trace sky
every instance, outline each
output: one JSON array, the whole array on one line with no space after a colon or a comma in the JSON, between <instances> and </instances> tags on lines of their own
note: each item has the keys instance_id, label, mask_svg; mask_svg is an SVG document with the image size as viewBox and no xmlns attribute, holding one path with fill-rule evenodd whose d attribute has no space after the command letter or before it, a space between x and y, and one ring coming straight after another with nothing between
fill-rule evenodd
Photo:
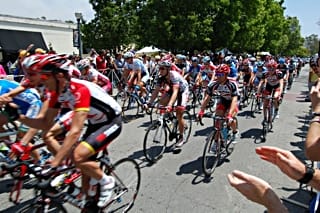
<instances>
[{"instance_id":1,"label":"sky","mask_svg":"<svg viewBox=\"0 0 320 213\"><path fill-rule=\"evenodd\" d=\"M74 12L82 12L84 19L88 21L94 18L94 11L91 6L88 0L1 0L2 4L0 8L0 14L5 15L9 15L25 17L32 18L40 18L43 16L50 20L63 20L61 21L72 20L76 22ZM298 18L301 26L301 33L303 37L308 36L312 34L320 35L320 27L317 23L320 19L320 0L285 0L284 6L286 7L285 14L286 15Z\"/></svg>"}]
</instances>

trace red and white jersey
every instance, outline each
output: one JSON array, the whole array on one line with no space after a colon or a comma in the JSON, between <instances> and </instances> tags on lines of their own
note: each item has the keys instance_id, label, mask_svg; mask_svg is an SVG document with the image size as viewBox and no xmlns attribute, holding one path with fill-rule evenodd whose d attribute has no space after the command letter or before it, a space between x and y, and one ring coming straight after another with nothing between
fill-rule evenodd
<instances>
[{"instance_id":1,"label":"red and white jersey","mask_svg":"<svg viewBox=\"0 0 320 213\"><path fill-rule=\"evenodd\" d=\"M275 86L279 84L281 79L283 78L283 75L281 71L280 70L276 70L276 72L272 72L268 71L264 73L263 72L262 79L266 79L268 85L269 84L271 86Z\"/></svg>"},{"instance_id":2,"label":"red and white jersey","mask_svg":"<svg viewBox=\"0 0 320 213\"><path fill-rule=\"evenodd\" d=\"M113 119L121 113L121 106L110 96L100 87L96 84L91 82L72 78L69 84L64 93L63 93L58 96L52 96L50 102L49 107L56 108L57 104L63 105L63 107L69 108L76 112L77 111L85 111L89 112L87 117L90 124L95 124L107 122Z\"/></svg>"},{"instance_id":3,"label":"red and white jersey","mask_svg":"<svg viewBox=\"0 0 320 213\"><path fill-rule=\"evenodd\" d=\"M211 78L212 76L213 75L214 75L216 68L214 65L210 64L211 65L202 65L200 69L200 73L203 75L206 75Z\"/></svg>"},{"instance_id":4,"label":"red and white jersey","mask_svg":"<svg viewBox=\"0 0 320 213\"><path fill-rule=\"evenodd\" d=\"M90 69L89 69L88 73L82 74L80 77L81 80L86 80L91 82L96 81L98 85L102 87L106 85L110 84L110 82L109 78L98 71L96 69L92 68Z\"/></svg>"}]
</instances>

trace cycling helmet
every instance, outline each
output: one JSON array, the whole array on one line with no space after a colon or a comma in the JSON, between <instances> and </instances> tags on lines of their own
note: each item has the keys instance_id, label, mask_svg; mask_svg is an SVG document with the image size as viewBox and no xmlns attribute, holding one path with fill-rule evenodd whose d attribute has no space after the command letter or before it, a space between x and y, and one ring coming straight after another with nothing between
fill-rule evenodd
<instances>
[{"instance_id":1,"label":"cycling helmet","mask_svg":"<svg viewBox=\"0 0 320 213\"><path fill-rule=\"evenodd\" d=\"M133 53L129 51L130 52L127 52L123 55L124 59L133 58L134 57L134 53Z\"/></svg>"},{"instance_id":2,"label":"cycling helmet","mask_svg":"<svg viewBox=\"0 0 320 213\"><path fill-rule=\"evenodd\" d=\"M257 63L257 67L263 67L264 65L265 64L261 61L260 61L258 62Z\"/></svg>"},{"instance_id":3,"label":"cycling helmet","mask_svg":"<svg viewBox=\"0 0 320 213\"><path fill-rule=\"evenodd\" d=\"M199 63L199 61L198 57L192 57L191 60L193 62Z\"/></svg>"},{"instance_id":4,"label":"cycling helmet","mask_svg":"<svg viewBox=\"0 0 320 213\"><path fill-rule=\"evenodd\" d=\"M170 67L171 67L172 64L171 63L169 60L161 60L158 64L159 66Z\"/></svg>"},{"instance_id":5,"label":"cycling helmet","mask_svg":"<svg viewBox=\"0 0 320 213\"><path fill-rule=\"evenodd\" d=\"M177 54L176 57L177 59L182 60L186 60L186 56L185 56L181 54Z\"/></svg>"},{"instance_id":6,"label":"cycling helmet","mask_svg":"<svg viewBox=\"0 0 320 213\"><path fill-rule=\"evenodd\" d=\"M65 54L46 54L42 55L34 55L29 57L25 60L23 62L23 66L25 70L36 72L56 72L56 71L68 73L69 71L70 60L67 59L69 56Z\"/></svg>"},{"instance_id":7,"label":"cycling helmet","mask_svg":"<svg viewBox=\"0 0 320 213\"><path fill-rule=\"evenodd\" d=\"M162 57L162 61L167 61L172 62L172 58L171 54L167 54Z\"/></svg>"},{"instance_id":8,"label":"cycling helmet","mask_svg":"<svg viewBox=\"0 0 320 213\"><path fill-rule=\"evenodd\" d=\"M226 64L222 64L218 66L216 70L216 73L223 73L228 75L230 72L230 67Z\"/></svg>"},{"instance_id":9,"label":"cycling helmet","mask_svg":"<svg viewBox=\"0 0 320 213\"><path fill-rule=\"evenodd\" d=\"M256 58L255 57L251 57L248 59L252 62L255 62L256 60Z\"/></svg>"},{"instance_id":10,"label":"cycling helmet","mask_svg":"<svg viewBox=\"0 0 320 213\"><path fill-rule=\"evenodd\" d=\"M206 56L202 59L203 63L209 63L211 60L209 56Z\"/></svg>"},{"instance_id":11,"label":"cycling helmet","mask_svg":"<svg viewBox=\"0 0 320 213\"><path fill-rule=\"evenodd\" d=\"M81 71L88 67L90 67L90 60L86 59L83 59L79 61L76 65L77 68Z\"/></svg>"},{"instance_id":12,"label":"cycling helmet","mask_svg":"<svg viewBox=\"0 0 320 213\"><path fill-rule=\"evenodd\" d=\"M283 58L281 58L278 60L279 64L285 64L285 59Z\"/></svg>"}]
</instances>

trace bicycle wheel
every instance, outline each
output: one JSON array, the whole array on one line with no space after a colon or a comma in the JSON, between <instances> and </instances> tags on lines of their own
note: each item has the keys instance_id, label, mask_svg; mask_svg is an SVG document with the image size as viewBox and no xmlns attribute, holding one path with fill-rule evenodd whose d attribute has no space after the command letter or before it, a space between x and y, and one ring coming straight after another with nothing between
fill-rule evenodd
<instances>
[{"instance_id":1,"label":"bicycle wheel","mask_svg":"<svg viewBox=\"0 0 320 213\"><path fill-rule=\"evenodd\" d=\"M253 99L251 103L251 116L254 117L256 116L254 114L258 111L259 107L259 102L257 97Z\"/></svg>"},{"instance_id":2,"label":"bicycle wheel","mask_svg":"<svg viewBox=\"0 0 320 213\"><path fill-rule=\"evenodd\" d=\"M25 206L17 211L19 213L67 213L67 210L65 209L61 203L51 201L49 204L41 203L33 203Z\"/></svg>"},{"instance_id":3,"label":"bicycle wheel","mask_svg":"<svg viewBox=\"0 0 320 213\"><path fill-rule=\"evenodd\" d=\"M262 128L262 140L263 142L266 141L267 134L268 130L268 122L267 121L263 121L265 122L261 125L263 125Z\"/></svg>"},{"instance_id":4,"label":"bicycle wheel","mask_svg":"<svg viewBox=\"0 0 320 213\"><path fill-rule=\"evenodd\" d=\"M209 107L210 112L213 113L216 111L217 102L217 98L213 98L215 97L211 98L208 105Z\"/></svg>"},{"instance_id":5,"label":"bicycle wheel","mask_svg":"<svg viewBox=\"0 0 320 213\"><path fill-rule=\"evenodd\" d=\"M156 122L158 123L154 123L148 128L144 138L143 148L144 154L146 158L149 162L154 163L159 159L161 158L165 150L167 143L167 131L166 131L164 126L159 123L161 122Z\"/></svg>"},{"instance_id":6,"label":"bicycle wheel","mask_svg":"<svg viewBox=\"0 0 320 213\"><path fill-rule=\"evenodd\" d=\"M107 206L108 212L128 212L133 206L138 194L140 186L141 179L141 175L139 165L133 159L125 158L118 161L113 165L111 171L108 167L105 172L109 175L111 175L116 179L116 184L114 189L114 193L111 204Z\"/></svg>"},{"instance_id":7,"label":"bicycle wheel","mask_svg":"<svg viewBox=\"0 0 320 213\"><path fill-rule=\"evenodd\" d=\"M139 110L143 110L142 106L139 103L136 97L131 95L128 95L124 101L123 100L122 107L122 115L124 120L128 122L136 118L137 118L138 114L139 114Z\"/></svg>"},{"instance_id":8,"label":"bicycle wheel","mask_svg":"<svg viewBox=\"0 0 320 213\"><path fill-rule=\"evenodd\" d=\"M220 143L215 141L215 139L216 131L214 130L207 139L204 149L203 154L202 165L203 171L206 176L210 176L214 171L220 160L221 152L220 153L221 148ZM214 147L215 145L215 149Z\"/></svg>"},{"instance_id":9,"label":"bicycle wheel","mask_svg":"<svg viewBox=\"0 0 320 213\"><path fill-rule=\"evenodd\" d=\"M185 110L183 113L183 118L185 122L183 136L185 140L185 142L188 142L188 140L190 136L192 128L192 118L189 112Z\"/></svg>"}]
</instances>

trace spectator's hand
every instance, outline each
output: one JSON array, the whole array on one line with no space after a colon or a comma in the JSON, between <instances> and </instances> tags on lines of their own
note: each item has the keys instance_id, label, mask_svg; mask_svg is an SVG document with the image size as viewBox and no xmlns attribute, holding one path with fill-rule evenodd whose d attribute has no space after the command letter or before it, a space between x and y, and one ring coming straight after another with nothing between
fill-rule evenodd
<instances>
[{"instance_id":1,"label":"spectator's hand","mask_svg":"<svg viewBox=\"0 0 320 213\"><path fill-rule=\"evenodd\" d=\"M304 176L305 172L305 165L298 159L289 151L281 149L276 147L267 146L264 146L256 148L256 152L260 157L262 159L272 163L273 164L279 167L279 169L289 177L295 180L299 180L300 179Z\"/></svg>"},{"instance_id":2,"label":"spectator's hand","mask_svg":"<svg viewBox=\"0 0 320 213\"><path fill-rule=\"evenodd\" d=\"M280 199L275 193L270 185L265 181L259 178L245 173L240 171L235 170L230 174L228 174L228 180L231 186L232 186L242 194L248 199L264 206L268 209L269 212L286 212L286 208L282 204Z\"/></svg>"},{"instance_id":3,"label":"spectator's hand","mask_svg":"<svg viewBox=\"0 0 320 213\"><path fill-rule=\"evenodd\" d=\"M316 84L317 85L312 86L311 90L310 91L310 96L312 104L312 111L315 112L320 112L320 80L319 78Z\"/></svg>"}]
</instances>

